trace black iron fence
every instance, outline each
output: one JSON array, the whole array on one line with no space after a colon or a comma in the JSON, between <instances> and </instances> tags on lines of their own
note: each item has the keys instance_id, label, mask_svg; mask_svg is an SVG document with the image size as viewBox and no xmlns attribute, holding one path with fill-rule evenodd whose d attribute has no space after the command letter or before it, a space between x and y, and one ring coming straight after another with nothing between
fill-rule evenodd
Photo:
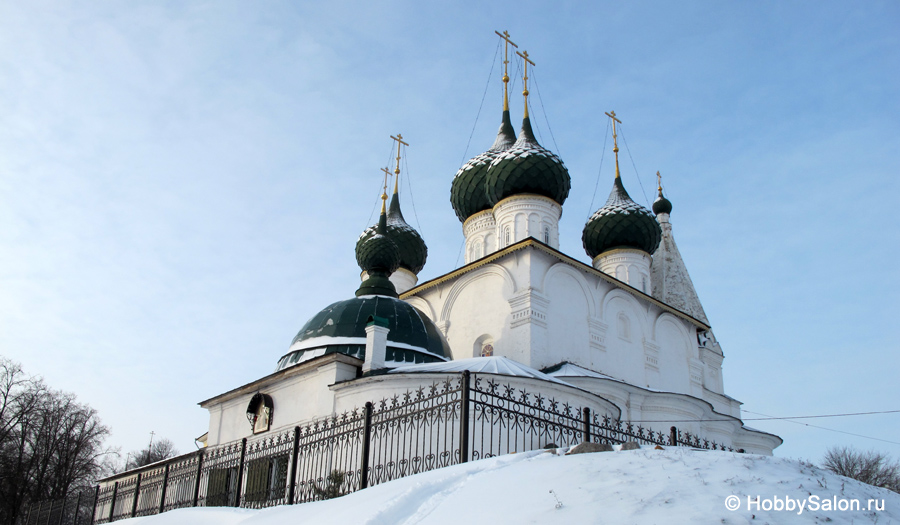
<instances>
[{"instance_id":1,"label":"black iron fence","mask_svg":"<svg viewBox=\"0 0 900 525\"><path fill-rule=\"evenodd\" d=\"M94 490L32 505L19 522L23 525L92 525L192 506L229 506L256 508L326 499L406 476L477 459L553 446L565 447L584 442L619 444L631 441L646 445L685 446L708 449L733 450L671 426L668 435L610 417L603 406L574 406L502 381L500 376L463 373L440 382L379 401L354 410L258 438L247 439L207 448L110 478Z\"/></svg>"}]
</instances>

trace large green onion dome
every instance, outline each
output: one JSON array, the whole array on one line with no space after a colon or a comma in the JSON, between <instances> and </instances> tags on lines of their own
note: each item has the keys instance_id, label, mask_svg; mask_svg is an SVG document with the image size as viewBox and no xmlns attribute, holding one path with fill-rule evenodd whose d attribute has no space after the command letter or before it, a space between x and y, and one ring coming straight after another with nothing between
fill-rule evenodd
<instances>
[{"instance_id":1,"label":"large green onion dome","mask_svg":"<svg viewBox=\"0 0 900 525\"><path fill-rule=\"evenodd\" d=\"M378 317L388 321L386 363L407 364L446 361L451 354L448 343L439 329L426 315L405 301L392 297L376 295L369 295L337 302L328 306L311 318L301 329L293 340L288 353L279 360L276 371L326 354L340 353L361 359L365 359L366 326L370 317Z\"/></svg>"},{"instance_id":2,"label":"large green onion dome","mask_svg":"<svg viewBox=\"0 0 900 525\"><path fill-rule=\"evenodd\" d=\"M419 233L405 221L400 208L398 192L395 188L387 214L386 225L386 236L392 240L399 250L400 266L417 275L423 268L427 259L427 246ZM357 243L357 253L360 246L368 241L376 232L377 224L363 231Z\"/></svg>"},{"instance_id":3,"label":"large green onion dome","mask_svg":"<svg viewBox=\"0 0 900 525\"><path fill-rule=\"evenodd\" d=\"M616 248L635 248L651 254L657 249L661 239L661 227L651 212L632 200L621 182L621 178L617 176L606 204L594 213L587 222L584 228L582 237L584 249L592 259L608 250Z\"/></svg>"},{"instance_id":4,"label":"large green onion dome","mask_svg":"<svg viewBox=\"0 0 900 525\"><path fill-rule=\"evenodd\" d=\"M487 171L486 192L491 204L495 205L506 197L518 194L536 194L550 198L562 205L568 196L571 180L567 169L559 157L541 146L534 137L529 117L523 119L522 129L516 142L511 148L503 152L493 162Z\"/></svg>"},{"instance_id":5,"label":"large green onion dome","mask_svg":"<svg viewBox=\"0 0 900 525\"><path fill-rule=\"evenodd\" d=\"M510 120L509 109L503 111L501 124L495 142L491 148L473 158L460 168L453 180L451 188L451 203L461 223L478 212L491 209L492 205L486 193L486 183L488 168L499 157L501 153L511 148L516 142L515 134Z\"/></svg>"}]
</instances>

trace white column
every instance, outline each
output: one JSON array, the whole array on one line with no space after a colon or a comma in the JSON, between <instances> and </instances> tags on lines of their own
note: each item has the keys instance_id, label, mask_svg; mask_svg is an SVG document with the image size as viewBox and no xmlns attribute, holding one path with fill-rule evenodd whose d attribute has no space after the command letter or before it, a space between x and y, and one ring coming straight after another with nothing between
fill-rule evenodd
<instances>
[{"instance_id":1,"label":"white column","mask_svg":"<svg viewBox=\"0 0 900 525\"><path fill-rule=\"evenodd\" d=\"M389 329L387 326L382 326L381 322L386 324L386 320L376 318L368 322L366 329L366 337L365 358L362 370L365 373L375 369L385 368L385 363L387 336Z\"/></svg>"}]
</instances>

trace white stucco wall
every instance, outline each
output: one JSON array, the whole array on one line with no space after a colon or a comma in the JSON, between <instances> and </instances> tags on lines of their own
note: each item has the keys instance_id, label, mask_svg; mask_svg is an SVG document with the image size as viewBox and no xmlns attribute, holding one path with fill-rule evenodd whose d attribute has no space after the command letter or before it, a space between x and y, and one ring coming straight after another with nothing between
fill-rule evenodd
<instances>
[{"instance_id":1,"label":"white stucco wall","mask_svg":"<svg viewBox=\"0 0 900 525\"><path fill-rule=\"evenodd\" d=\"M406 300L424 310L445 331L454 359L472 357L487 337L493 341L494 355L505 356L537 369L568 361L644 387L704 397L704 392L723 393L720 358L709 355L702 360L696 332L706 328L665 310L644 295L600 277L596 270L574 266L545 251L528 247L513 252L452 279L417 292Z\"/></svg>"}]
</instances>

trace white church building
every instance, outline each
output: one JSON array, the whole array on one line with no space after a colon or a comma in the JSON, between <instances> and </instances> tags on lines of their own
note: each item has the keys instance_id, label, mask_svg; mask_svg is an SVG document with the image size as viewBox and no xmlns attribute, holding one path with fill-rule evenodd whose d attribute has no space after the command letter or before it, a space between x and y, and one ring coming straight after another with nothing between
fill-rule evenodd
<instances>
[{"instance_id":1,"label":"white church building","mask_svg":"<svg viewBox=\"0 0 900 525\"><path fill-rule=\"evenodd\" d=\"M513 130L506 91L500 129L493 146L461 167L452 182L451 203L465 235L465 264L449 273L419 284L417 276L426 263L427 249L422 237L402 218L396 177L390 206L384 201L380 223L362 233L355 249L363 280L356 297L327 306L304 325L270 375L200 403L211 415L205 445L214 446L357 409L367 402L398 396L465 370L490 375L575 406L591 406L604 417L666 433L673 426L735 450L769 455L781 442L780 437L743 426L739 401L724 393L723 356L675 243L670 216L673 206L663 195L661 185L652 212L631 200L619 175L615 112L611 114L617 169L608 201L585 224L582 238L591 266L559 251L559 222L570 187L570 176L562 160L537 142L528 115L526 68L525 111L518 137ZM395 176L399 177L400 136Z\"/></svg>"}]
</instances>

